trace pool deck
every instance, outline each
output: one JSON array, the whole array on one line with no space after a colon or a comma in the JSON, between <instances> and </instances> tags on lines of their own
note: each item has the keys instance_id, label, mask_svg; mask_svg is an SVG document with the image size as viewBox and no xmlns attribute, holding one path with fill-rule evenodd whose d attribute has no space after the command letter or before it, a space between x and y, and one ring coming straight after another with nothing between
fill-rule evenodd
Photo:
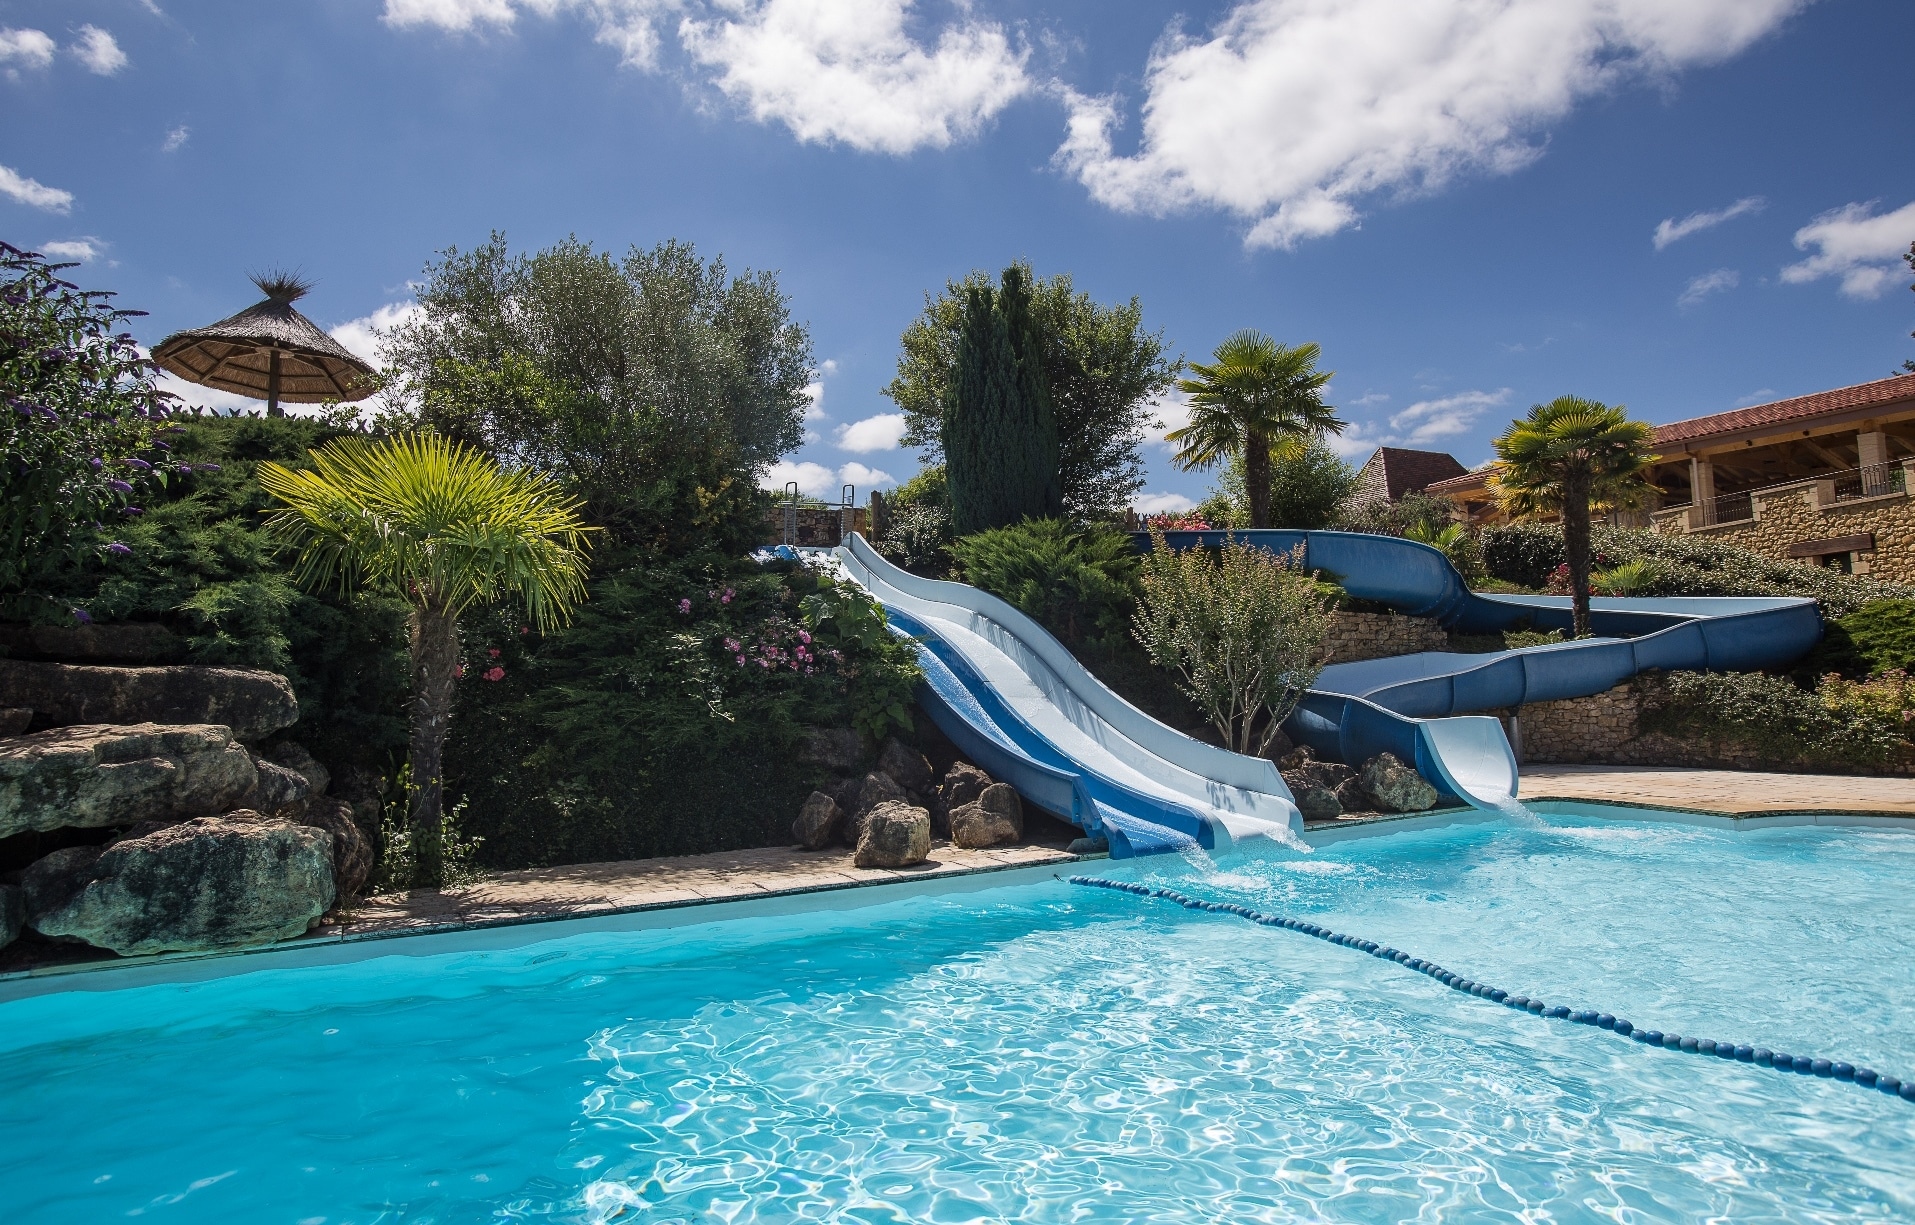
<instances>
[{"instance_id":1,"label":"pool deck","mask_svg":"<svg viewBox=\"0 0 1915 1225\"><path fill-rule=\"evenodd\" d=\"M1528 765L1521 769L1519 794L1524 801L1569 800L1739 817L1823 813L1915 816L1915 779L1901 778L1769 773L1663 767L1583 765Z\"/></svg>"}]
</instances>

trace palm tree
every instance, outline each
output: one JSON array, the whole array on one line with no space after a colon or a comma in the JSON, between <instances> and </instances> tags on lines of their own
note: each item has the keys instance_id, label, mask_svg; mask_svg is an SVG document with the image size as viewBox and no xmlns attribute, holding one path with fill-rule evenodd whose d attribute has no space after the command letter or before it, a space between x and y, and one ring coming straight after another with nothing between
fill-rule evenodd
<instances>
[{"instance_id":1,"label":"palm tree","mask_svg":"<svg viewBox=\"0 0 1915 1225\"><path fill-rule=\"evenodd\" d=\"M1213 363L1191 363L1195 377L1179 380L1178 386L1189 398L1190 424L1166 434L1167 440L1179 445L1173 461L1186 470L1204 469L1235 455L1242 455L1252 528L1268 528L1272 447L1300 447L1321 432L1340 433L1345 424L1321 398L1321 392L1334 373L1315 369L1321 348L1313 342L1290 348L1259 332L1247 329L1234 333L1215 349Z\"/></svg>"},{"instance_id":2,"label":"palm tree","mask_svg":"<svg viewBox=\"0 0 1915 1225\"><path fill-rule=\"evenodd\" d=\"M1591 503L1620 508L1637 504L1654 488L1645 477L1653 462L1650 426L1628 418L1625 408L1567 395L1534 407L1493 442L1498 459L1491 476L1491 486L1512 518L1561 514L1572 596L1575 636L1587 636L1589 632L1590 514Z\"/></svg>"},{"instance_id":3,"label":"palm tree","mask_svg":"<svg viewBox=\"0 0 1915 1225\"><path fill-rule=\"evenodd\" d=\"M384 440L336 439L309 453L312 469L296 471L268 461L256 469L261 486L282 504L269 512L269 527L299 550L294 574L302 586L393 590L410 602L409 635L411 678L409 767L413 786L408 823L416 856L418 885L436 888L443 884L441 758L459 657L458 618L462 611L515 595L540 629L563 625L585 595L587 528L578 517L577 506L547 477L500 469L490 458L431 432Z\"/></svg>"}]
</instances>

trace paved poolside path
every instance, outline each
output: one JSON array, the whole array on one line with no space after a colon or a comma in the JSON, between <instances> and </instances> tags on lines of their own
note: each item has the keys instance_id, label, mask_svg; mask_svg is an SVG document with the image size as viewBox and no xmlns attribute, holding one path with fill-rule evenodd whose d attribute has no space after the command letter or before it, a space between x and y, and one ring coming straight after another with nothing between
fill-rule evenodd
<instances>
[{"instance_id":1,"label":"paved poolside path","mask_svg":"<svg viewBox=\"0 0 1915 1225\"><path fill-rule=\"evenodd\" d=\"M885 882L979 873L1008 868L1075 862L1078 858L1057 847L1037 844L970 850L935 843L928 863L898 870L855 868L850 849L806 852L784 846L645 860L586 864L502 872L473 885L439 892L422 890L369 898L314 934L347 937L452 930L474 926L615 913L683 904L843 889Z\"/></svg>"},{"instance_id":2,"label":"paved poolside path","mask_svg":"<svg viewBox=\"0 0 1915 1225\"><path fill-rule=\"evenodd\" d=\"M1822 812L1915 815L1915 779L1598 765L1529 765L1521 769L1520 796L1526 801L1553 799L1625 804L1739 816L1766 814Z\"/></svg>"}]
</instances>

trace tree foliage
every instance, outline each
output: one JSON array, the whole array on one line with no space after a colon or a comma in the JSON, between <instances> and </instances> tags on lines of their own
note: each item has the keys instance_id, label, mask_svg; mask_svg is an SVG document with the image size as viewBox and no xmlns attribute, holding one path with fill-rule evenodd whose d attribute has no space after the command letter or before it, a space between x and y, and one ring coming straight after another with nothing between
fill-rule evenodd
<instances>
[{"instance_id":1,"label":"tree foliage","mask_svg":"<svg viewBox=\"0 0 1915 1225\"><path fill-rule=\"evenodd\" d=\"M1247 329L1232 334L1215 350L1212 363L1191 363L1192 375L1177 384L1188 397L1190 422L1165 436L1178 447L1173 460L1186 471L1207 468L1240 456L1251 528L1271 528L1272 450L1294 451L1326 432L1339 433L1345 425L1320 398L1333 373L1315 369L1321 350L1314 342L1290 348L1261 333Z\"/></svg>"},{"instance_id":2,"label":"tree foliage","mask_svg":"<svg viewBox=\"0 0 1915 1225\"><path fill-rule=\"evenodd\" d=\"M1188 696L1201 707L1233 751L1260 756L1274 739L1279 726L1315 680L1325 661L1324 641L1330 622L1330 606L1313 575L1302 569L1300 552L1282 556L1233 539L1214 554L1202 549L1170 550L1161 532L1152 531L1152 550L1142 558L1141 593L1134 633L1154 663L1175 673Z\"/></svg>"},{"instance_id":3,"label":"tree foliage","mask_svg":"<svg viewBox=\"0 0 1915 1225\"><path fill-rule=\"evenodd\" d=\"M1030 309L1029 286L1016 266L1006 269L1000 290L977 286L967 290L963 328L960 334L954 378L948 388L941 426L947 485L953 531L960 535L1056 514L1062 505L1058 479L1058 435L1042 358L1042 335Z\"/></svg>"},{"instance_id":4,"label":"tree foliage","mask_svg":"<svg viewBox=\"0 0 1915 1225\"><path fill-rule=\"evenodd\" d=\"M170 398L154 388L157 367L142 355L123 321L145 313L112 308L109 292L81 289L59 275L74 264L54 264L41 255L0 243L0 438L0 593L20 592L62 567L76 564L82 551L105 548L117 553L129 546L116 539L117 530L145 508L134 504L139 491L153 492L186 465L169 455L157 429L171 408Z\"/></svg>"},{"instance_id":5,"label":"tree foliage","mask_svg":"<svg viewBox=\"0 0 1915 1225\"><path fill-rule=\"evenodd\" d=\"M1128 534L1102 523L1079 527L1061 519L1033 520L961 538L952 547L966 582L999 596L1042 624L1069 647L1126 633L1133 612L1141 561Z\"/></svg>"},{"instance_id":6,"label":"tree foliage","mask_svg":"<svg viewBox=\"0 0 1915 1225\"><path fill-rule=\"evenodd\" d=\"M1337 522L1342 505L1355 486L1357 472L1320 438L1312 437L1298 446L1276 448L1270 459L1268 519L1270 527L1304 530L1329 529ZM1251 525L1244 457L1237 453L1226 460L1216 488L1198 509L1209 522L1221 527L1245 528Z\"/></svg>"},{"instance_id":7,"label":"tree foliage","mask_svg":"<svg viewBox=\"0 0 1915 1225\"><path fill-rule=\"evenodd\" d=\"M1159 426L1152 404L1171 385L1178 363L1167 356L1163 334L1145 331L1139 299L1106 307L1076 288L1069 273L1037 279L1027 261L1013 265L1031 289L1030 310L1040 333L1043 369L1057 426L1059 487L1065 511L1078 518L1118 517L1144 483L1142 447L1148 430ZM947 392L955 377L968 291L993 287L990 275L978 269L926 299L924 310L903 332L897 374L884 390L906 417L905 444L926 449L932 462L942 462L943 422Z\"/></svg>"}]
</instances>

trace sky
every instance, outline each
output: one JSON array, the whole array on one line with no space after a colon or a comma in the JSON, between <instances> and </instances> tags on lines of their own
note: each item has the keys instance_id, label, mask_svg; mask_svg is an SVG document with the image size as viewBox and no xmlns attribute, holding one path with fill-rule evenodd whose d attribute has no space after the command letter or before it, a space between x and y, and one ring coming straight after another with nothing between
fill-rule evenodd
<instances>
[{"instance_id":1,"label":"sky","mask_svg":"<svg viewBox=\"0 0 1915 1225\"><path fill-rule=\"evenodd\" d=\"M250 306L249 272L293 267L318 282L303 309L369 356L435 251L479 244L496 228L521 250L575 235L615 252L676 237L736 269L774 269L819 358L806 444L766 477L832 496L848 481L860 498L917 470L883 386L894 373L900 332L945 281L1022 257L1109 303L1137 297L1174 354L1199 360L1240 327L1319 344L1346 430L1335 445L1359 464L1377 444L1445 450L1474 467L1512 416L1565 392L1606 400L1656 424L1888 376L1915 353L1915 298L1900 254L1915 240L1915 92L1906 88L1915 4L1886 0L1196 0L1184 6L1111 0L0 0L0 239L83 263L69 275L149 314L133 326L144 344ZM1180 472L1154 437L1140 510L1178 509L1203 496L1215 474ZM190 402L236 402L181 385Z\"/></svg>"}]
</instances>

